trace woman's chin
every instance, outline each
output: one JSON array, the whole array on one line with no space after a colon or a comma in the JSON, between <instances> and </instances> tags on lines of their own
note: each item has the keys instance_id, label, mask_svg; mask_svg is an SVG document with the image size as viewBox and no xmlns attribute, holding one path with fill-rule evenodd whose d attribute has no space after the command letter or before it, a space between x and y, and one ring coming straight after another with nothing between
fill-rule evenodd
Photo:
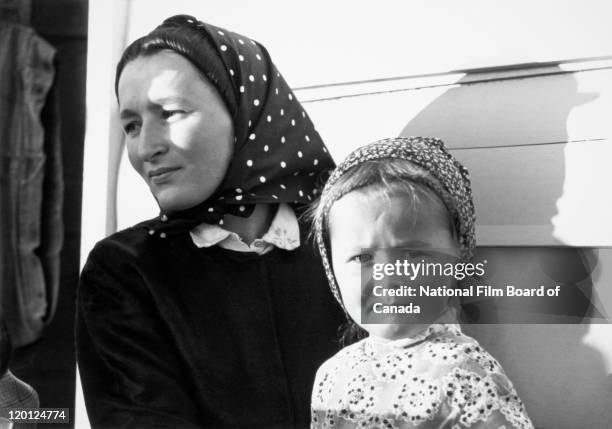
<instances>
[{"instance_id":1,"label":"woman's chin","mask_svg":"<svg viewBox=\"0 0 612 429\"><path fill-rule=\"evenodd\" d=\"M188 209L196 206L206 200L204 196L193 197L193 196L178 194L171 189L163 189L153 193L153 195L156 200L162 212L174 212Z\"/></svg>"},{"instance_id":2,"label":"woman's chin","mask_svg":"<svg viewBox=\"0 0 612 429\"><path fill-rule=\"evenodd\" d=\"M198 204L196 203L184 202L179 200L164 198L156 198L161 211L171 213L169 212L174 212L188 209Z\"/></svg>"}]
</instances>

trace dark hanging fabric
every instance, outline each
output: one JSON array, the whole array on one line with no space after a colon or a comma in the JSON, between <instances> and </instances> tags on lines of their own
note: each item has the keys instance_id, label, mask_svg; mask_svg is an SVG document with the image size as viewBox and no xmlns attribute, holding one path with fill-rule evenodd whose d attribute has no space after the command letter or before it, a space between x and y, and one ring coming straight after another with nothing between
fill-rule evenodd
<instances>
[{"instance_id":1,"label":"dark hanging fabric","mask_svg":"<svg viewBox=\"0 0 612 429\"><path fill-rule=\"evenodd\" d=\"M191 16L178 15L167 19L157 28L128 47L118 66L116 84L130 55L164 49L171 49L182 54L194 64L218 89L233 119L235 135L235 147L233 157L225 177L215 194L198 206L182 211L160 214L158 221L152 224L148 233L163 236L185 232L201 223L220 223L226 213L241 216L250 216L254 204L283 202L301 205L307 204L316 198L317 189L334 163L314 126L282 76L274 65L266 49L259 43L245 36L202 22Z\"/></svg>"},{"instance_id":2,"label":"dark hanging fabric","mask_svg":"<svg viewBox=\"0 0 612 429\"><path fill-rule=\"evenodd\" d=\"M31 0L0 0L0 23L5 22L9 22L26 26L30 25L32 10Z\"/></svg>"},{"instance_id":3,"label":"dark hanging fabric","mask_svg":"<svg viewBox=\"0 0 612 429\"><path fill-rule=\"evenodd\" d=\"M54 64L55 50L31 29L20 25L2 22L0 28L0 310L16 347L36 341L52 318L57 302L59 283L59 256L63 238L62 209L63 186L57 105L53 87L55 75Z\"/></svg>"}]
</instances>

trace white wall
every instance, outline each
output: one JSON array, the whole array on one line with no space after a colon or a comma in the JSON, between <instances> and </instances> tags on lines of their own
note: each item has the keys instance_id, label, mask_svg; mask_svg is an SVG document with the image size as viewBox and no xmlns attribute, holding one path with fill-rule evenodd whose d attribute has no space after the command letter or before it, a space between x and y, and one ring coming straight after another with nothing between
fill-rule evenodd
<instances>
[{"instance_id":1,"label":"white wall","mask_svg":"<svg viewBox=\"0 0 612 429\"><path fill-rule=\"evenodd\" d=\"M385 83L384 89L377 83L352 84L349 89L337 87L297 92L298 98L314 100L305 104L319 130L331 145L332 153L340 158L356 146L391 135L424 135L442 138L471 173L477 217L477 241L480 245L567 246L612 246L612 193L608 190L612 180L612 170L605 165L612 157L612 121L612 60L485 71L467 71L458 79L456 74L402 79ZM577 325L473 325L468 329L502 364L515 384L536 426L547 428L606 428L612 426L612 325L594 322ZM592 277L594 290L600 301L598 309L608 315L612 314L612 249L599 252L598 267Z\"/></svg>"},{"instance_id":2,"label":"white wall","mask_svg":"<svg viewBox=\"0 0 612 429\"><path fill-rule=\"evenodd\" d=\"M290 85L295 88L327 85L340 82L364 81L503 65L600 56L612 54L612 27L605 21L612 4L604 0L572 1L516 1L492 2L485 0L471 0L459 2L451 0L422 0L403 2L384 0L375 2L342 0L301 2L276 0L258 1L231 0L222 2L183 0L171 1L133 0L128 3L129 23L126 30L126 40L130 41L151 30L165 18L177 13L187 13L209 22L245 34L264 43ZM122 228L157 214L156 204L125 161L120 171L118 227ZM396 134L400 130L384 118L376 118L380 123L358 121L361 116L350 116L355 119L348 125L326 126L331 121L319 118L315 122L333 153L339 156L345 153L346 140L336 136L352 129L365 138L353 140L351 144L367 143L370 136ZM406 120L448 88L437 88L422 94L414 94L406 107ZM363 109L358 102L342 104L342 116L353 105L357 115L366 115L376 109ZM464 73L450 73L449 78L460 79ZM328 111L327 117L337 117L337 111ZM381 112L391 112L393 105L389 106ZM106 26L104 38L110 33Z\"/></svg>"}]
</instances>

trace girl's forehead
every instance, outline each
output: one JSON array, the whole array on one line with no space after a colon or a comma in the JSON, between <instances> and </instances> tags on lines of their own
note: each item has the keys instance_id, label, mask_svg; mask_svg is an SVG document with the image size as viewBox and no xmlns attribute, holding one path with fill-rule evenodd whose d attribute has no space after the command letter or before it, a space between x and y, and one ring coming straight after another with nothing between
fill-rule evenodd
<instances>
[{"instance_id":1,"label":"girl's forehead","mask_svg":"<svg viewBox=\"0 0 612 429\"><path fill-rule=\"evenodd\" d=\"M386 188L375 186L370 186L354 190L349 192L333 203L330 210L330 215L333 211L354 210L358 213L361 209L364 214L373 214L377 216L396 214L408 214L414 211L423 213L430 212L445 212L448 216L448 211L443 201L435 192L424 185L419 184L415 184L403 189L402 187Z\"/></svg>"},{"instance_id":2,"label":"girl's forehead","mask_svg":"<svg viewBox=\"0 0 612 429\"><path fill-rule=\"evenodd\" d=\"M391 237L400 241L420 240L435 231L446 231L451 229L450 215L444 204L440 199L423 195L404 192L387 192L366 189L351 191L334 203L330 211L330 231L332 236L365 237L372 234L371 239Z\"/></svg>"}]
</instances>

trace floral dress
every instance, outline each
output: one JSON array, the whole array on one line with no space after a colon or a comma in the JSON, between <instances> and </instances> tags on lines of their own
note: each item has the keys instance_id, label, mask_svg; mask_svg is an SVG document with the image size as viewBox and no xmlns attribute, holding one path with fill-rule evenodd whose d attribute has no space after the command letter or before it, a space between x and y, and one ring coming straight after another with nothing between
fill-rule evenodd
<instances>
[{"instance_id":1,"label":"floral dress","mask_svg":"<svg viewBox=\"0 0 612 429\"><path fill-rule=\"evenodd\" d=\"M457 324L434 324L418 337L390 341L378 338L367 338L343 349L321 366L317 373L312 395L311 428L440 428L457 429L470 428L521 429L534 428L524 406L499 363L472 338L463 334Z\"/></svg>"}]
</instances>

